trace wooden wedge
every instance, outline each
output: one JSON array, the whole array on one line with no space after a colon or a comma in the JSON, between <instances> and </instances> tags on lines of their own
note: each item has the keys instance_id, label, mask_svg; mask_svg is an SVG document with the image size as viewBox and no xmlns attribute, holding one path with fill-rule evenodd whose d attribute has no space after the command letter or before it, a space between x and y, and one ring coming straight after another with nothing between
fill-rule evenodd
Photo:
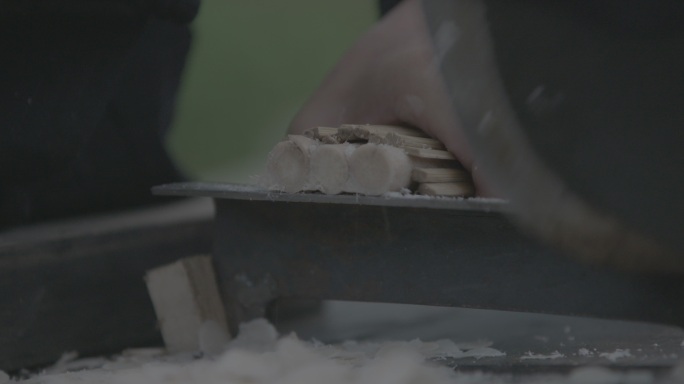
<instances>
[{"instance_id":1,"label":"wooden wedge","mask_svg":"<svg viewBox=\"0 0 684 384\"><path fill-rule=\"evenodd\" d=\"M340 142L337 136L338 132L338 128L320 126L308 130L304 132L304 136L313 139L318 140L326 144L336 144Z\"/></svg>"},{"instance_id":2,"label":"wooden wedge","mask_svg":"<svg viewBox=\"0 0 684 384\"><path fill-rule=\"evenodd\" d=\"M413 157L430 159L449 160L458 160L451 153L445 150L428 149L414 148L404 148L405 152Z\"/></svg>"},{"instance_id":3,"label":"wooden wedge","mask_svg":"<svg viewBox=\"0 0 684 384\"><path fill-rule=\"evenodd\" d=\"M424 132L417 129L402 126L382 125L368 125L346 124L340 126L340 129L348 130L352 130L356 138L367 140L371 134L384 135L389 133L393 133L416 137L428 137Z\"/></svg>"},{"instance_id":4,"label":"wooden wedge","mask_svg":"<svg viewBox=\"0 0 684 384\"><path fill-rule=\"evenodd\" d=\"M433 138L409 136L390 132L385 134L370 134L368 141L369 143L390 145L401 148L428 149L445 150L445 146L439 141Z\"/></svg>"},{"instance_id":5,"label":"wooden wedge","mask_svg":"<svg viewBox=\"0 0 684 384\"><path fill-rule=\"evenodd\" d=\"M439 196L462 197L472 196L475 190L473 184L468 182L454 182L452 183L423 183L419 185L417 192L423 195Z\"/></svg>"},{"instance_id":6,"label":"wooden wedge","mask_svg":"<svg viewBox=\"0 0 684 384\"><path fill-rule=\"evenodd\" d=\"M207 330L211 330L215 338L221 338L225 340L214 340L210 343L219 342L218 346L211 346L211 352L219 352L221 342L227 342L229 337L226 315L219 293L211 258L207 256L197 256L179 260L174 263L159 267L147 272L145 279L150 297L155 310L164 342L168 351L173 352L199 351L206 348L202 335Z\"/></svg>"},{"instance_id":7,"label":"wooden wedge","mask_svg":"<svg viewBox=\"0 0 684 384\"><path fill-rule=\"evenodd\" d=\"M469 173L463 169L451 168L413 168L411 176L413 181L421 183L445 183L454 182L469 181L470 177Z\"/></svg>"}]
</instances>

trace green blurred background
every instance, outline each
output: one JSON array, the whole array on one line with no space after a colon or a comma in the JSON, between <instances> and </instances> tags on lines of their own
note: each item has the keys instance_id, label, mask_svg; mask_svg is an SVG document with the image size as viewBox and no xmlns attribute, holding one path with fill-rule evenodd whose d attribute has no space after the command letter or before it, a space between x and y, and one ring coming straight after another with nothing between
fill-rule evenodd
<instances>
[{"instance_id":1,"label":"green blurred background","mask_svg":"<svg viewBox=\"0 0 684 384\"><path fill-rule=\"evenodd\" d=\"M194 40L179 98L175 121L167 142L170 153L182 169L192 178L202 180L248 182L249 176L261 172L269 149L283 137L290 120L343 53L377 18L376 0L295 0L281 1L249 0L204 0L198 17L193 25Z\"/></svg>"}]
</instances>

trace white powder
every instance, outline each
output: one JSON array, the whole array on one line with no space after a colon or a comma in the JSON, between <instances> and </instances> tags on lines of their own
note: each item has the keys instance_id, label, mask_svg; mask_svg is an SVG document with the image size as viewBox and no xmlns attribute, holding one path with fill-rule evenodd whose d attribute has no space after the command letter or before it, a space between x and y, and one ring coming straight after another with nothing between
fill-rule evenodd
<instances>
[{"instance_id":1,"label":"white powder","mask_svg":"<svg viewBox=\"0 0 684 384\"><path fill-rule=\"evenodd\" d=\"M597 367L580 367L565 375L534 376L521 380L505 375L479 372L457 373L446 367L438 365L436 361L447 359L478 358L496 358L506 354L491 347L491 341L460 343L445 339L431 342L418 341L368 342L348 341L330 346L317 341L305 342L293 335L279 336L273 326L263 319L241 325L238 337L222 345L224 352L216 356L199 357L192 353L165 355L161 349L141 349L124 351L121 355L111 358L85 359L76 360L73 353L66 353L50 373L46 372L21 382L28 384L75 384L79 383L110 384L168 384L172 383L203 384L346 384L359 383L388 384L503 383L614 384L619 383L644 384L656 380L650 372L637 370L626 372ZM564 357L560 352L556 351L547 355L529 352L520 358L544 360ZM600 356L617 359L630 356L629 350L617 350ZM15 383L7 375L0 371L0 384ZM674 370L671 377L677 379L684 377L684 369ZM586 348L580 348L579 356L588 356L594 354Z\"/></svg>"},{"instance_id":2,"label":"white powder","mask_svg":"<svg viewBox=\"0 0 684 384\"><path fill-rule=\"evenodd\" d=\"M554 359L561 358L566 357L558 351L555 351L550 354L546 355L542 354L536 354L529 351L524 354L524 355L520 357L520 360L541 360Z\"/></svg>"},{"instance_id":3,"label":"white powder","mask_svg":"<svg viewBox=\"0 0 684 384\"><path fill-rule=\"evenodd\" d=\"M612 352L608 352L600 353L599 355L600 357L605 358L612 362L614 362L619 359L628 357L632 357L632 356L629 349L616 349L616 350Z\"/></svg>"},{"instance_id":4,"label":"white powder","mask_svg":"<svg viewBox=\"0 0 684 384\"><path fill-rule=\"evenodd\" d=\"M217 322L211 320L203 323L198 332L198 339L201 352L205 355L210 356L215 356L221 354L223 351L230 338L230 337L224 328L220 326Z\"/></svg>"},{"instance_id":5,"label":"white powder","mask_svg":"<svg viewBox=\"0 0 684 384\"><path fill-rule=\"evenodd\" d=\"M430 360L474 358L476 359L502 357L506 355L505 353L493 348L488 347L491 343L487 342L471 343L456 343L451 340L443 339L432 342L424 342L417 339L408 342L402 341L395 341L379 343L366 342L362 343L354 341L347 341L339 345L325 345L318 343L316 346L320 352L329 357L339 358L347 361L362 362L395 349L400 350L411 350ZM467 347L462 349L461 345Z\"/></svg>"},{"instance_id":6,"label":"white powder","mask_svg":"<svg viewBox=\"0 0 684 384\"><path fill-rule=\"evenodd\" d=\"M347 158L347 159L354 153L358 146L357 144L344 143L343 145L345 145L344 150L345 155Z\"/></svg>"},{"instance_id":7,"label":"white powder","mask_svg":"<svg viewBox=\"0 0 684 384\"><path fill-rule=\"evenodd\" d=\"M502 357L506 355L505 353L500 351L493 348L477 348L464 352L464 357L473 357L478 360L482 358L495 357Z\"/></svg>"},{"instance_id":8,"label":"white powder","mask_svg":"<svg viewBox=\"0 0 684 384\"><path fill-rule=\"evenodd\" d=\"M294 334L280 338L273 326L263 319L241 325L238 337L222 346L225 352L215 357L206 356L199 359L192 354L159 355L159 350L153 349L127 352L111 359L105 359L96 367L80 371L44 373L23 381L27 384L53 384L94 383L105 384L154 383L219 383L282 384L353 383L406 384L421 383L430 384L453 383L456 375L451 369L434 364L430 361L451 358L480 358L505 356L502 352L490 347L490 342L464 343L469 349L463 349L451 340L439 340L434 342L410 341L371 343L350 341L335 345L327 345L316 341L306 342L298 339ZM5 383L10 379L0 375L0 383ZM74 356L70 354L62 360L71 360ZM63 369L65 362L61 361L59 365Z\"/></svg>"},{"instance_id":9,"label":"white powder","mask_svg":"<svg viewBox=\"0 0 684 384\"><path fill-rule=\"evenodd\" d=\"M613 371L607 368L601 367L582 367L572 371L568 377L567 382L569 384L623 384L627 383L634 384L650 383L654 381L653 375L647 371L639 371L625 372Z\"/></svg>"},{"instance_id":10,"label":"white powder","mask_svg":"<svg viewBox=\"0 0 684 384\"><path fill-rule=\"evenodd\" d=\"M452 371L445 367L433 366L425 362L424 357L409 349L399 349L387 351L357 365L341 359L327 357L308 344L293 337L286 337L277 341L271 350L263 352L255 352L242 349L231 349L216 359L205 359L186 362L149 362L135 367L119 369L114 371L103 368L93 370L40 376L30 379L25 383L37 383L54 384L83 382L109 384L140 383L213 383L250 383L254 384L267 383L291 384L324 383L451 383Z\"/></svg>"}]
</instances>

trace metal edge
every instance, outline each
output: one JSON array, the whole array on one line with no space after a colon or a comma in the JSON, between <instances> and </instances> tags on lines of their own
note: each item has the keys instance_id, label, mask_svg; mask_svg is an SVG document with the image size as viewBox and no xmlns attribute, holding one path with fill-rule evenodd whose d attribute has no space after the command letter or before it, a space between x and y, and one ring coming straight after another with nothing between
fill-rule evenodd
<instances>
[{"instance_id":1,"label":"metal edge","mask_svg":"<svg viewBox=\"0 0 684 384\"><path fill-rule=\"evenodd\" d=\"M264 189L257 186L223 183L201 182L181 182L152 187L152 194L163 196L181 196L208 197L220 199L228 199L302 203L362 205L421 208L478 212L483 213L496 213L509 214L510 210L507 202L499 199L438 197L415 195L403 195L399 193L393 193L380 196L348 195L328 195L317 193L300 193L292 194Z\"/></svg>"}]
</instances>

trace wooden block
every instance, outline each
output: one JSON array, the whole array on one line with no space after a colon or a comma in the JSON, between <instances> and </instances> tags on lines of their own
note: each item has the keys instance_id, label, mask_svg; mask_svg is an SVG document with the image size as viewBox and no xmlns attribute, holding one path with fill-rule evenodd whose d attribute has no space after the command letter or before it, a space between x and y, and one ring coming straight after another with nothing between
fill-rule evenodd
<instances>
[{"instance_id":1,"label":"wooden block","mask_svg":"<svg viewBox=\"0 0 684 384\"><path fill-rule=\"evenodd\" d=\"M212 330L213 339L221 338L221 333L214 330L218 329L223 332L226 342L229 336L224 306L220 297L211 258L207 256L197 256L180 260L173 263L153 269L147 272L145 279L150 297L152 301L166 348L170 352L194 351L203 350L202 337L208 329Z\"/></svg>"},{"instance_id":2,"label":"wooden block","mask_svg":"<svg viewBox=\"0 0 684 384\"><path fill-rule=\"evenodd\" d=\"M468 172L462 169L448 168L413 168L411 177L413 181L421 183L444 183L464 181L469 181L470 179Z\"/></svg>"},{"instance_id":3,"label":"wooden block","mask_svg":"<svg viewBox=\"0 0 684 384\"><path fill-rule=\"evenodd\" d=\"M426 149L414 148L405 148L406 153L414 157L421 158L431 159L448 160L458 160L451 153L445 150Z\"/></svg>"},{"instance_id":4,"label":"wooden block","mask_svg":"<svg viewBox=\"0 0 684 384\"><path fill-rule=\"evenodd\" d=\"M423 195L441 196L462 197L472 196L474 193L474 187L472 183L466 182L462 182L458 183L454 182L455 183L423 183L419 185L417 192Z\"/></svg>"}]
</instances>

